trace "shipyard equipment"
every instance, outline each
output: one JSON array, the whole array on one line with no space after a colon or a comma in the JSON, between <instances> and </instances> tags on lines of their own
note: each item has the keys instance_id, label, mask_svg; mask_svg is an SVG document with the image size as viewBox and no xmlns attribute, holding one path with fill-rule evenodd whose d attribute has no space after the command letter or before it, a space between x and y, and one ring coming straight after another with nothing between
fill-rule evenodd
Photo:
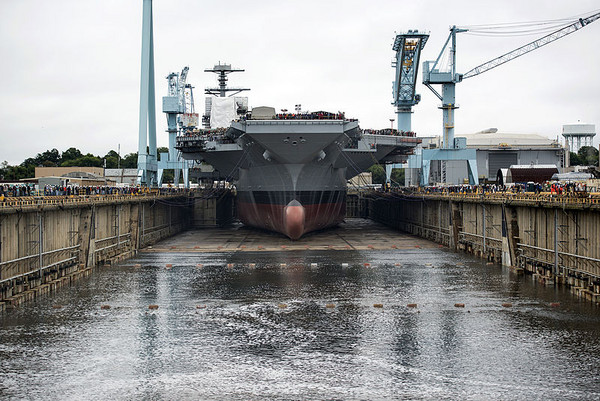
<instances>
[{"instance_id":1,"label":"shipyard equipment","mask_svg":"<svg viewBox=\"0 0 600 401\"><path fill-rule=\"evenodd\" d=\"M137 181L139 185L157 186L157 157L156 134L155 101L154 71L153 31L152 8L152 0L143 0L142 46L141 69L140 102L139 125L138 158L138 177Z\"/></svg>"},{"instance_id":2,"label":"shipyard equipment","mask_svg":"<svg viewBox=\"0 0 600 401\"><path fill-rule=\"evenodd\" d=\"M476 76L498 66L555 41L584 27L600 18L600 13L595 13L584 18L579 18L547 35L484 63L463 74L456 73L456 35L463 32L484 31L488 33L494 28L485 29L482 25L475 29L461 28L454 26L450 28L450 33L443 47L435 61L424 61L423 66L423 84L429 88L442 102L441 108L443 113L443 140L442 149L422 150L422 166L421 185L427 184L431 160L437 160L441 161L442 182L446 183L445 178L445 165L448 160L467 160L469 180L471 184L477 184L478 180L475 158L475 149L465 149L461 141L455 141L454 134L454 111L458 108L455 102L455 85L465 79ZM448 65L442 66L441 59L448 54ZM432 85L442 85L442 94L435 90Z\"/></svg>"},{"instance_id":3,"label":"shipyard equipment","mask_svg":"<svg viewBox=\"0 0 600 401\"><path fill-rule=\"evenodd\" d=\"M429 37L429 33L421 33L417 30L410 30L406 33L396 35L392 48L396 53L395 58L392 62L392 67L395 68L395 79L393 83L393 104L396 108L398 132L411 132L411 123L412 107L420 102L421 96L416 93L416 81L420 56L423 49ZM400 165L386 164L386 182L390 183L390 178L392 169Z\"/></svg>"},{"instance_id":4,"label":"shipyard equipment","mask_svg":"<svg viewBox=\"0 0 600 401\"><path fill-rule=\"evenodd\" d=\"M192 86L186 83L189 67L185 66L180 74L175 73L171 73L166 77L168 81L168 96L163 97L163 111L167 117L167 131L169 135L169 149L168 153L161 153L160 161L158 161L158 186L162 185L162 177L165 169L174 169L174 179L175 185L179 185L179 177L180 171L183 171L183 180L187 189L189 186L187 161L183 161L179 156L179 152L176 148L176 138L179 131L184 131L190 128L194 123L194 110L192 90ZM197 126L198 119L196 114L195 125Z\"/></svg>"},{"instance_id":5,"label":"shipyard equipment","mask_svg":"<svg viewBox=\"0 0 600 401\"><path fill-rule=\"evenodd\" d=\"M412 107L420 102L421 97L415 90L420 55L430 35L426 33L419 33L418 30L410 30L406 33L396 35L393 47L396 54L391 66L395 68L395 79L393 83L393 104L396 108L398 132L407 132L411 131L411 121Z\"/></svg>"}]
</instances>

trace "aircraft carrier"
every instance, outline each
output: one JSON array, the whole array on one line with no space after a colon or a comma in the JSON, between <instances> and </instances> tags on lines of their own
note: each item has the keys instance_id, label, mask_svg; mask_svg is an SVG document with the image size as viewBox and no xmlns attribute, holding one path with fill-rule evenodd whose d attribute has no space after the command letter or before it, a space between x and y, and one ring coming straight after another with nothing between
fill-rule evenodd
<instances>
[{"instance_id":1,"label":"aircraft carrier","mask_svg":"<svg viewBox=\"0 0 600 401\"><path fill-rule=\"evenodd\" d=\"M346 209L345 204L347 181L377 163L402 162L419 142L413 133L400 133L393 129L374 131L362 130L357 120L346 118L343 113L318 112L295 114L276 114L273 107L259 107L235 121L225 130L202 130L177 138L177 147L181 152L184 159L202 161L212 165L220 178L234 183L237 190L237 205L238 217L244 224L282 233L292 239L298 239L305 233L333 226L343 221Z\"/></svg>"}]
</instances>

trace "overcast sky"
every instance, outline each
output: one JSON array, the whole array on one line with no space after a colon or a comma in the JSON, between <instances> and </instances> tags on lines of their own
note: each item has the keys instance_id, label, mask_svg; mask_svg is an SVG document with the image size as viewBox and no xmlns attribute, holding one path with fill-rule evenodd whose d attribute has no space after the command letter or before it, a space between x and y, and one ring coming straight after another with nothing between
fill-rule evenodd
<instances>
[{"instance_id":1,"label":"overcast sky","mask_svg":"<svg viewBox=\"0 0 600 401\"><path fill-rule=\"evenodd\" d=\"M158 145L167 146L166 122L160 99L166 95L166 74L190 66L188 82L195 86L196 110L203 111L205 87L216 85L215 75L202 72L221 60L247 71L230 75L230 85L250 87L249 105L293 109L298 102L307 110L344 111L348 117L358 118L362 128L386 128L395 117L391 91L394 71L391 67L394 34L414 28L431 32L421 60L435 59L447 37L450 26L562 19L600 9L598 0L549 1L545 0L476 1L398 0L288 1L154 0L154 23ZM70 147L102 156L120 144L122 155L137 151L141 45L142 0L0 0L0 142L0 160L15 164L53 147L62 152ZM600 21L523 57L457 85L456 136L496 126L501 132L538 133L555 139L561 133L562 125L579 121L600 126ZM537 38L533 36L494 38L460 34L457 41L457 72L462 72ZM421 136L440 134L442 122L439 100L421 83L421 66L417 91L422 95L422 102L414 108L413 129Z\"/></svg>"}]
</instances>

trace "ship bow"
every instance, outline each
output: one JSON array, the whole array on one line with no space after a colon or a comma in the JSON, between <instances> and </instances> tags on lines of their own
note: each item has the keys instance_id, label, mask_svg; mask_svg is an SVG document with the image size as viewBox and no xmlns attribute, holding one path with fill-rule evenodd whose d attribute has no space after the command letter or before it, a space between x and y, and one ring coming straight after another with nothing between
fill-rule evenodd
<instances>
[{"instance_id":1,"label":"ship bow","mask_svg":"<svg viewBox=\"0 0 600 401\"><path fill-rule=\"evenodd\" d=\"M306 213L304 207L297 200L293 200L285 207L284 212L284 229L287 236L293 240L299 239L303 235L305 231L305 223Z\"/></svg>"}]
</instances>

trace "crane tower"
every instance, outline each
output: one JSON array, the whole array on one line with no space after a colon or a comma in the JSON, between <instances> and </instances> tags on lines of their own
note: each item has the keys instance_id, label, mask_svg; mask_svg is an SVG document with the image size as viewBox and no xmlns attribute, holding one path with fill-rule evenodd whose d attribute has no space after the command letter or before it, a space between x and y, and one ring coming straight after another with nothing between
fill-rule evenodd
<instances>
[{"instance_id":1,"label":"crane tower","mask_svg":"<svg viewBox=\"0 0 600 401\"><path fill-rule=\"evenodd\" d=\"M391 67L395 67L395 79L393 83L393 104L396 108L397 118L398 130L406 132L411 131L411 122L412 106L417 105L421 98L420 94L416 94L416 81L420 55L429 37L428 33L419 33L418 30L410 30L406 33L397 35L392 48L397 53Z\"/></svg>"},{"instance_id":2,"label":"crane tower","mask_svg":"<svg viewBox=\"0 0 600 401\"><path fill-rule=\"evenodd\" d=\"M416 82L420 56L423 49L429 37L429 33L421 33L417 30L408 30L408 32L396 35L392 48L396 52L395 58L392 62L392 67L395 68L395 78L393 82L393 99L392 103L396 108L398 132L408 132L412 130L411 118L413 106L419 103L421 96L416 93ZM392 168L400 165L386 164L386 182L390 183Z\"/></svg>"},{"instance_id":3,"label":"crane tower","mask_svg":"<svg viewBox=\"0 0 600 401\"><path fill-rule=\"evenodd\" d=\"M440 53L435 61L424 61L423 66L423 84L429 88L442 102L441 108L443 113L443 144L441 149L423 150L421 162L422 163L421 186L427 183L431 160L441 161L442 182L446 183L445 176L446 161L456 160L467 161L469 181L472 185L478 183L475 149L466 149L465 141L457 141L454 137L454 112L458 107L455 102L455 90L456 84L467 78L473 77L562 38L584 27L600 18L600 13L597 12L586 17L579 18L549 34L484 63L463 74L456 73L456 35L463 32L467 32L472 30L454 26L450 28L450 33ZM448 53L449 65L443 69L441 61L446 52ZM442 94L438 93L431 85L439 83L442 87Z\"/></svg>"},{"instance_id":4,"label":"crane tower","mask_svg":"<svg viewBox=\"0 0 600 401\"><path fill-rule=\"evenodd\" d=\"M181 160L175 147L178 130L178 121L181 125L181 115L187 116L189 106L186 100L186 87L191 92L191 86L186 83L189 67L185 66L179 74L172 72L166 78L168 81L168 96L163 97L163 111L167 117L167 130L169 137L169 149L168 153L161 153L158 163L157 175L158 185L162 186L163 173L165 169L173 169L175 173L174 176L175 185L179 185L179 180L180 172L183 171L183 177L186 188L190 187L189 186L187 161ZM191 107L193 110L193 103Z\"/></svg>"}]
</instances>

